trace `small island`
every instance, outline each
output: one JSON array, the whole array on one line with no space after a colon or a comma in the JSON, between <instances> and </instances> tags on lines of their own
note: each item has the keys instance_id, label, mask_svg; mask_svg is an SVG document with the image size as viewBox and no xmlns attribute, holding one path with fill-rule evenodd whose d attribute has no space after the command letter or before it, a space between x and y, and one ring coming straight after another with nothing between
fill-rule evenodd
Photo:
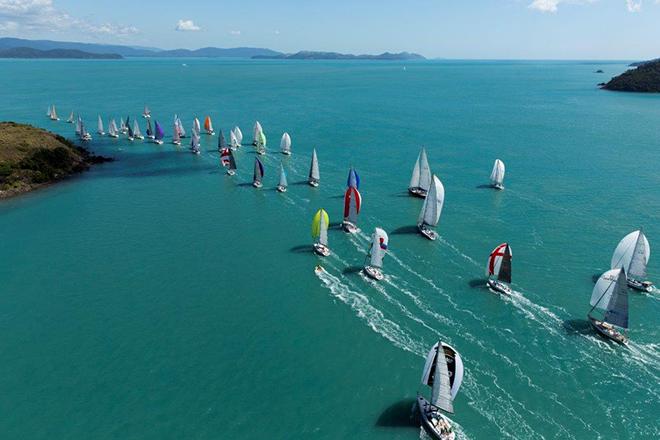
<instances>
[{"instance_id":1,"label":"small island","mask_svg":"<svg viewBox=\"0 0 660 440\"><path fill-rule=\"evenodd\" d=\"M29 125L7 122L0 122L0 199L6 198L21 194L87 170L93 164L111 161L112 159L94 155L84 148L75 145L63 137Z\"/></svg>"},{"instance_id":2,"label":"small island","mask_svg":"<svg viewBox=\"0 0 660 440\"><path fill-rule=\"evenodd\" d=\"M334 52L301 51L293 54L263 55L252 56L252 59L269 59L314 60L423 60L426 58L421 55L407 52L393 53L387 52L377 55L361 55L345 54Z\"/></svg>"},{"instance_id":3,"label":"small island","mask_svg":"<svg viewBox=\"0 0 660 440\"><path fill-rule=\"evenodd\" d=\"M0 49L0 58L27 59L114 59L123 59L122 55L109 53L106 54L86 52L81 50L73 49L57 49L43 50L26 47L13 47L11 48Z\"/></svg>"},{"instance_id":4,"label":"small island","mask_svg":"<svg viewBox=\"0 0 660 440\"><path fill-rule=\"evenodd\" d=\"M660 59L639 64L636 68L628 70L620 75L613 78L608 82L600 86L604 89L615 91L640 92L649 93L660 93Z\"/></svg>"}]
</instances>

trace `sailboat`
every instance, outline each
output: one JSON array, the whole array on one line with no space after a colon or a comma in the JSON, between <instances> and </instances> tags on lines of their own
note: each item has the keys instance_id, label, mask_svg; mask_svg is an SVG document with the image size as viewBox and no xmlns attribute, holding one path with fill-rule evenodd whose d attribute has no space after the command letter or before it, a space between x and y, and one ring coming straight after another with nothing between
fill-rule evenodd
<instances>
[{"instance_id":1,"label":"sailboat","mask_svg":"<svg viewBox=\"0 0 660 440\"><path fill-rule=\"evenodd\" d=\"M425 149L422 147L415 164L409 186L409 193L418 197L426 197L431 183L431 176L432 176Z\"/></svg>"},{"instance_id":2,"label":"sailboat","mask_svg":"<svg viewBox=\"0 0 660 440\"><path fill-rule=\"evenodd\" d=\"M126 123L123 118L120 117L120 125L119 130L121 134L126 134L127 130Z\"/></svg>"},{"instance_id":3,"label":"sailboat","mask_svg":"<svg viewBox=\"0 0 660 440\"><path fill-rule=\"evenodd\" d=\"M155 121L155 130L154 143L161 145L163 144L164 132L158 121Z\"/></svg>"},{"instance_id":4,"label":"sailboat","mask_svg":"<svg viewBox=\"0 0 660 440\"><path fill-rule=\"evenodd\" d=\"M178 128L179 134L179 135L181 138L185 138L186 136L186 132L185 130L182 122L181 119L176 116L175 117L175 122Z\"/></svg>"},{"instance_id":5,"label":"sailboat","mask_svg":"<svg viewBox=\"0 0 660 440\"><path fill-rule=\"evenodd\" d=\"M155 137L152 128L150 116L148 119L147 117L147 125L146 136L147 138L152 140L156 138Z\"/></svg>"},{"instance_id":6,"label":"sailboat","mask_svg":"<svg viewBox=\"0 0 660 440\"><path fill-rule=\"evenodd\" d=\"M266 144L267 142L265 134L263 131L260 131L258 137L259 135L259 138L256 146L258 154L263 155L266 153Z\"/></svg>"},{"instance_id":7,"label":"sailboat","mask_svg":"<svg viewBox=\"0 0 660 440\"><path fill-rule=\"evenodd\" d=\"M361 230L357 227L357 218L361 209L362 201L361 195L357 188L350 185L345 192L344 203L344 218L342 224L343 231L350 233L356 233Z\"/></svg>"},{"instance_id":8,"label":"sailboat","mask_svg":"<svg viewBox=\"0 0 660 440\"><path fill-rule=\"evenodd\" d=\"M496 159L490 176L491 184L494 188L500 190L504 189L503 183L505 172L505 165L500 159Z\"/></svg>"},{"instance_id":9,"label":"sailboat","mask_svg":"<svg viewBox=\"0 0 660 440\"><path fill-rule=\"evenodd\" d=\"M505 283L511 283L511 276L512 264L511 266L512 254L511 248L506 242L496 247L489 256L486 269L486 273L488 277L487 285L492 291L509 295L512 295L512 289Z\"/></svg>"},{"instance_id":10,"label":"sailboat","mask_svg":"<svg viewBox=\"0 0 660 440\"><path fill-rule=\"evenodd\" d=\"M253 145L257 147L260 138L259 134L263 132L263 130L261 124L257 121L256 121L253 128L253 136L254 134Z\"/></svg>"},{"instance_id":11,"label":"sailboat","mask_svg":"<svg viewBox=\"0 0 660 440\"><path fill-rule=\"evenodd\" d=\"M75 118L74 113L72 110L66 122L72 124L75 122Z\"/></svg>"},{"instance_id":12,"label":"sailboat","mask_svg":"<svg viewBox=\"0 0 660 440\"><path fill-rule=\"evenodd\" d=\"M205 119L204 127L207 135L215 135L215 132L213 128L212 121L209 115Z\"/></svg>"},{"instance_id":13,"label":"sailboat","mask_svg":"<svg viewBox=\"0 0 660 440\"><path fill-rule=\"evenodd\" d=\"M283 166L281 163L280 170L280 175L279 182L277 187L277 191L281 193L283 193L287 191L287 179L285 171Z\"/></svg>"},{"instance_id":14,"label":"sailboat","mask_svg":"<svg viewBox=\"0 0 660 440\"><path fill-rule=\"evenodd\" d=\"M59 116L58 118L55 106L56 105L52 105L49 109L49 113L48 115L51 120L55 121L59 121Z\"/></svg>"},{"instance_id":15,"label":"sailboat","mask_svg":"<svg viewBox=\"0 0 660 440\"><path fill-rule=\"evenodd\" d=\"M147 119L151 118L151 112L148 106L145 105L142 116Z\"/></svg>"},{"instance_id":16,"label":"sailboat","mask_svg":"<svg viewBox=\"0 0 660 440\"><path fill-rule=\"evenodd\" d=\"M90 133L86 131L82 118L79 115L79 122L80 132L79 136L82 141L91 141L92 137Z\"/></svg>"},{"instance_id":17,"label":"sailboat","mask_svg":"<svg viewBox=\"0 0 660 440\"><path fill-rule=\"evenodd\" d=\"M440 341L431 348L427 355L421 381L422 385L430 387L431 391L430 401L423 397L422 393L418 392L417 397L417 404L424 429L436 440L454 440L455 436L451 420L442 412L453 413L453 402L461 386L464 374L464 366L461 356L454 348L447 344Z\"/></svg>"},{"instance_id":18,"label":"sailboat","mask_svg":"<svg viewBox=\"0 0 660 440\"><path fill-rule=\"evenodd\" d=\"M234 133L236 137L238 145L236 146L240 147L242 146L243 134L239 127L237 126L235 127L234 128Z\"/></svg>"},{"instance_id":19,"label":"sailboat","mask_svg":"<svg viewBox=\"0 0 660 440\"><path fill-rule=\"evenodd\" d=\"M195 134L199 136L201 133L201 129L200 122L198 118L194 118L193 123L192 130L193 134Z\"/></svg>"},{"instance_id":20,"label":"sailboat","mask_svg":"<svg viewBox=\"0 0 660 440\"><path fill-rule=\"evenodd\" d=\"M221 150L220 155L221 165L227 168L227 174L233 176L236 172L236 165L234 156L231 148L226 147Z\"/></svg>"},{"instance_id":21,"label":"sailboat","mask_svg":"<svg viewBox=\"0 0 660 440\"><path fill-rule=\"evenodd\" d=\"M236 136L235 130L233 128L230 132L230 145L232 150L234 150L238 149L240 145Z\"/></svg>"},{"instance_id":22,"label":"sailboat","mask_svg":"<svg viewBox=\"0 0 660 440\"><path fill-rule=\"evenodd\" d=\"M377 227L372 235L372 241L367 259L369 257L369 264L364 266L364 271L366 275L377 281L381 281L384 277L382 270L383 259L388 248L388 236L384 230Z\"/></svg>"},{"instance_id":23,"label":"sailboat","mask_svg":"<svg viewBox=\"0 0 660 440\"><path fill-rule=\"evenodd\" d=\"M257 156L255 158L254 170L253 177L253 186L256 188L260 188L263 186L262 182L264 174L264 167L262 163Z\"/></svg>"},{"instance_id":24,"label":"sailboat","mask_svg":"<svg viewBox=\"0 0 660 440\"><path fill-rule=\"evenodd\" d=\"M327 213L324 209L318 210L313 219L312 226L312 236L316 240L313 246L314 252L320 256L326 257L330 255L331 252L328 246L328 238L327 233L329 225L329 217Z\"/></svg>"},{"instance_id":25,"label":"sailboat","mask_svg":"<svg viewBox=\"0 0 660 440\"><path fill-rule=\"evenodd\" d=\"M131 129L130 121L130 117L131 116L127 117L126 121L127 137L130 142L134 141L134 133L132 127Z\"/></svg>"},{"instance_id":26,"label":"sailboat","mask_svg":"<svg viewBox=\"0 0 660 440\"><path fill-rule=\"evenodd\" d=\"M200 155L201 152L200 147L200 136L193 132L192 134L191 141L191 151L193 154Z\"/></svg>"},{"instance_id":27,"label":"sailboat","mask_svg":"<svg viewBox=\"0 0 660 440\"><path fill-rule=\"evenodd\" d=\"M353 187L357 189L359 189L360 183L360 178L358 174L352 166L349 171L349 172L347 180L347 187Z\"/></svg>"},{"instance_id":28,"label":"sailboat","mask_svg":"<svg viewBox=\"0 0 660 440\"><path fill-rule=\"evenodd\" d=\"M592 307L587 315L592 325L601 335L614 341L623 344L627 342L627 337L626 330L628 327L628 297L626 271L623 267L616 269L611 269L600 276L593 290L590 302ZM594 316L595 311L599 312L599 317ZM624 329L622 332L618 328Z\"/></svg>"},{"instance_id":29,"label":"sailboat","mask_svg":"<svg viewBox=\"0 0 660 440\"><path fill-rule=\"evenodd\" d=\"M432 178L432 182L427 196L424 201L423 205L418 218L418 229L422 235L432 241L437 239L438 235L439 234L430 228L438 225L444 202L445 194L444 186L435 174Z\"/></svg>"},{"instance_id":30,"label":"sailboat","mask_svg":"<svg viewBox=\"0 0 660 440\"><path fill-rule=\"evenodd\" d=\"M320 175L317 154L315 149L313 149L312 159L311 162L308 183L314 187L318 187L320 182Z\"/></svg>"},{"instance_id":31,"label":"sailboat","mask_svg":"<svg viewBox=\"0 0 660 440\"><path fill-rule=\"evenodd\" d=\"M289 155L291 155L291 143L292 145L291 139L289 134L285 132L282 136L280 146L282 154Z\"/></svg>"},{"instance_id":32,"label":"sailboat","mask_svg":"<svg viewBox=\"0 0 660 440\"><path fill-rule=\"evenodd\" d=\"M97 129L97 133L102 136L106 134L105 133L102 119L100 115L98 115Z\"/></svg>"},{"instance_id":33,"label":"sailboat","mask_svg":"<svg viewBox=\"0 0 660 440\"><path fill-rule=\"evenodd\" d=\"M133 135L135 139L143 140L144 138L144 136L142 134L138 123L137 120L134 120L133 123Z\"/></svg>"},{"instance_id":34,"label":"sailboat","mask_svg":"<svg viewBox=\"0 0 660 440\"><path fill-rule=\"evenodd\" d=\"M82 121L80 115L78 115L78 117L76 121L75 130L75 132L76 136L80 137L81 136L81 132L82 126L81 127Z\"/></svg>"},{"instance_id":35,"label":"sailboat","mask_svg":"<svg viewBox=\"0 0 660 440\"><path fill-rule=\"evenodd\" d=\"M614 269L623 267L627 275L627 284L632 288L639 291L652 292L654 285L649 281L644 280L647 275L647 266L650 255L650 245L642 229L632 232L624 237L617 246L613 254L611 262L611 268Z\"/></svg>"},{"instance_id":36,"label":"sailboat","mask_svg":"<svg viewBox=\"0 0 660 440\"><path fill-rule=\"evenodd\" d=\"M111 119L108 125L108 136L114 138L118 138L119 134L116 123L114 119Z\"/></svg>"},{"instance_id":37,"label":"sailboat","mask_svg":"<svg viewBox=\"0 0 660 440\"><path fill-rule=\"evenodd\" d=\"M218 150L221 151L226 148L228 147L222 130L220 130L218 140Z\"/></svg>"},{"instance_id":38,"label":"sailboat","mask_svg":"<svg viewBox=\"0 0 660 440\"><path fill-rule=\"evenodd\" d=\"M178 127L178 125L175 120L173 128L172 143L173 144L179 146L181 145L181 141L180 134Z\"/></svg>"}]
</instances>

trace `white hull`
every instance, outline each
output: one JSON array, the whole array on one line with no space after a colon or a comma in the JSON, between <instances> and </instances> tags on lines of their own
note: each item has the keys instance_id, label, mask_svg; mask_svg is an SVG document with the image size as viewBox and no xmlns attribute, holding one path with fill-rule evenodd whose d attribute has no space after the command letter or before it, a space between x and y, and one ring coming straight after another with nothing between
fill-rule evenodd
<instances>
[{"instance_id":1,"label":"white hull","mask_svg":"<svg viewBox=\"0 0 660 440\"><path fill-rule=\"evenodd\" d=\"M142 140L144 140L144 136L135 136L135 139Z\"/></svg>"},{"instance_id":2,"label":"white hull","mask_svg":"<svg viewBox=\"0 0 660 440\"><path fill-rule=\"evenodd\" d=\"M281 193L283 193L287 191L287 188L279 185L277 187L277 191Z\"/></svg>"},{"instance_id":3,"label":"white hull","mask_svg":"<svg viewBox=\"0 0 660 440\"><path fill-rule=\"evenodd\" d=\"M104 136L106 133L102 131L97 131L97 134L101 136Z\"/></svg>"},{"instance_id":4,"label":"white hull","mask_svg":"<svg viewBox=\"0 0 660 440\"><path fill-rule=\"evenodd\" d=\"M215 133L214 131L206 131L205 133L208 135L212 136L216 134Z\"/></svg>"},{"instance_id":5,"label":"white hull","mask_svg":"<svg viewBox=\"0 0 660 440\"><path fill-rule=\"evenodd\" d=\"M360 232L360 228L359 228L354 224L346 220L345 219L342 223L342 228L345 232L354 234Z\"/></svg>"},{"instance_id":6,"label":"white hull","mask_svg":"<svg viewBox=\"0 0 660 440\"><path fill-rule=\"evenodd\" d=\"M232 176L236 174L235 170L227 170L227 175Z\"/></svg>"},{"instance_id":7,"label":"white hull","mask_svg":"<svg viewBox=\"0 0 660 440\"><path fill-rule=\"evenodd\" d=\"M432 241L434 241L438 238L438 234L434 231L427 227L423 225L418 225L418 229L422 236Z\"/></svg>"},{"instance_id":8,"label":"white hull","mask_svg":"<svg viewBox=\"0 0 660 440\"><path fill-rule=\"evenodd\" d=\"M315 188L319 187L319 182L314 180L309 180L308 182L310 186L315 187Z\"/></svg>"},{"instance_id":9,"label":"white hull","mask_svg":"<svg viewBox=\"0 0 660 440\"><path fill-rule=\"evenodd\" d=\"M363 270L368 277L374 279L372 280L380 281L384 279L384 276L380 269L375 267L369 266L365 266Z\"/></svg>"},{"instance_id":10,"label":"white hull","mask_svg":"<svg viewBox=\"0 0 660 440\"><path fill-rule=\"evenodd\" d=\"M598 332L601 335L620 344L627 344L627 337L612 326L611 325L591 317L588 317L592 325Z\"/></svg>"},{"instance_id":11,"label":"white hull","mask_svg":"<svg viewBox=\"0 0 660 440\"><path fill-rule=\"evenodd\" d=\"M135 140L133 139L135 138L131 137L126 138L128 139L128 141L132 142Z\"/></svg>"},{"instance_id":12,"label":"white hull","mask_svg":"<svg viewBox=\"0 0 660 440\"><path fill-rule=\"evenodd\" d=\"M260 182L253 182L253 186L256 188L262 188L263 186L264 185Z\"/></svg>"},{"instance_id":13,"label":"white hull","mask_svg":"<svg viewBox=\"0 0 660 440\"><path fill-rule=\"evenodd\" d=\"M487 283L488 288L495 293L499 293L507 295L511 295L512 291L510 287L503 283L499 281L495 280L488 280Z\"/></svg>"},{"instance_id":14,"label":"white hull","mask_svg":"<svg viewBox=\"0 0 660 440\"><path fill-rule=\"evenodd\" d=\"M417 403L423 427L430 436L437 440L454 440L455 436L450 419L443 414L437 409L433 408L431 404L424 398L418 395L417 399Z\"/></svg>"},{"instance_id":15,"label":"white hull","mask_svg":"<svg viewBox=\"0 0 660 440\"><path fill-rule=\"evenodd\" d=\"M316 254L320 256L325 257L329 256L331 253L330 249L326 246L319 243L315 243L313 247Z\"/></svg>"},{"instance_id":16,"label":"white hull","mask_svg":"<svg viewBox=\"0 0 660 440\"><path fill-rule=\"evenodd\" d=\"M172 145L173 144L177 146L180 146L181 144L181 142L179 141L172 141Z\"/></svg>"},{"instance_id":17,"label":"white hull","mask_svg":"<svg viewBox=\"0 0 660 440\"><path fill-rule=\"evenodd\" d=\"M492 186L493 188L498 190L502 190L504 189L504 185L502 184L493 184Z\"/></svg>"},{"instance_id":18,"label":"white hull","mask_svg":"<svg viewBox=\"0 0 660 440\"><path fill-rule=\"evenodd\" d=\"M162 140L158 140L154 139L153 142L158 145L162 145L163 143L163 141Z\"/></svg>"},{"instance_id":19,"label":"white hull","mask_svg":"<svg viewBox=\"0 0 660 440\"><path fill-rule=\"evenodd\" d=\"M261 155L265 155L266 153L266 151L264 150L259 150L258 149L257 154Z\"/></svg>"},{"instance_id":20,"label":"white hull","mask_svg":"<svg viewBox=\"0 0 660 440\"><path fill-rule=\"evenodd\" d=\"M119 138L119 135L115 134L108 134L109 137L114 138Z\"/></svg>"}]
</instances>

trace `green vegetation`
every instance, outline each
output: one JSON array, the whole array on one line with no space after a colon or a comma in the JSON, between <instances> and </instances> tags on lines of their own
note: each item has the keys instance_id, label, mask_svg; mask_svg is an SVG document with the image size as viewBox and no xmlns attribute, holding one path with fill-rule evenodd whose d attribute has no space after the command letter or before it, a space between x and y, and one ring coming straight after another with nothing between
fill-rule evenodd
<instances>
[{"instance_id":1,"label":"green vegetation","mask_svg":"<svg viewBox=\"0 0 660 440\"><path fill-rule=\"evenodd\" d=\"M63 137L32 126L10 122L0 122L0 198L5 198L34 189L45 184L56 181L76 173L87 170L91 164L106 161L110 159L92 155L86 149L76 146Z\"/></svg>"},{"instance_id":2,"label":"green vegetation","mask_svg":"<svg viewBox=\"0 0 660 440\"><path fill-rule=\"evenodd\" d=\"M618 76L613 78L607 83L602 85L603 89L618 91L640 92L655 93L660 93L660 60L656 60L641 64L637 68L629 70Z\"/></svg>"}]
</instances>

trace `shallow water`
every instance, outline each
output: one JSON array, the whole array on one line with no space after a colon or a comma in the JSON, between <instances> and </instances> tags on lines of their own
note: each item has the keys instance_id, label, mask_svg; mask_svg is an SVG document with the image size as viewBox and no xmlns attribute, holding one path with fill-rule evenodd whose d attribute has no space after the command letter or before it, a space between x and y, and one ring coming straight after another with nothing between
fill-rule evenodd
<instances>
[{"instance_id":1,"label":"shallow water","mask_svg":"<svg viewBox=\"0 0 660 440\"><path fill-rule=\"evenodd\" d=\"M658 328L659 295L630 295L630 346L627 350L596 337L585 320L594 277L606 270L618 239L642 225L652 245L659 243L660 96L603 92L594 85L625 69L625 63L535 62L315 62L186 60L187 68L179 60L67 61L0 61L0 119L32 123L72 137L73 126L45 119L46 106L54 102L63 120L72 109L83 113L91 132L99 112L105 117L138 116L147 102L170 136L173 113L180 114L188 131L194 116L212 115L217 130L240 125L248 141L255 118L261 121L269 140L264 189L250 187L254 155L250 146L237 152L238 174L231 179L218 168L217 139L203 136L203 154L196 157L181 149L95 137L90 149L118 159L63 183L0 204L0 307L1 355L0 432L3 438L324 438L418 438L424 435L409 417L427 349L440 338L460 350L467 370L453 416L462 438L623 438L658 438L660 347ZM354 165L362 177L361 234L351 237L334 228L328 234L333 255L322 262L328 273L316 276L313 269L319 260L308 251L312 215L323 206L334 223L341 221L343 191L349 166ZM446 199L437 242L430 243L411 231L422 203L405 193L419 145L426 145L432 168L445 184ZM506 240L513 248L513 297L500 298L483 287L485 260L492 248ZM374 226L390 232L390 253L385 259L386 280L376 285L359 273ZM483 187L497 156L507 164L506 189L500 193ZM318 150L322 181L318 190L304 184L313 146ZM289 158L274 153L284 130L292 135L294 154ZM290 186L286 195L275 192L280 160L288 171ZM648 277L660 282L660 263L652 252Z\"/></svg>"}]
</instances>

